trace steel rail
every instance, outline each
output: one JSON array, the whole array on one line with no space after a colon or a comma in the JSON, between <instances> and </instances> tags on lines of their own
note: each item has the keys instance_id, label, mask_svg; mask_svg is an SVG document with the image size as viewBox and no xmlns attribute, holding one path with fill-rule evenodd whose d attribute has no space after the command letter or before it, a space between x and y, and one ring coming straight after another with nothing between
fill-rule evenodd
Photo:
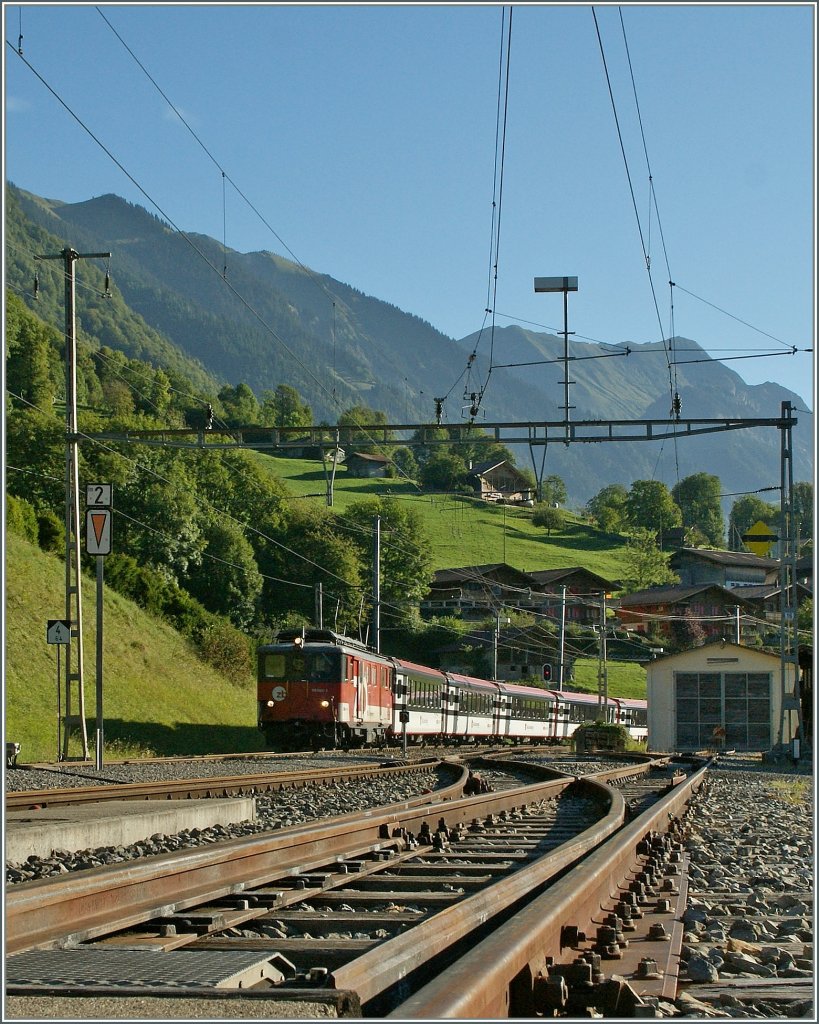
<instances>
[{"instance_id":1,"label":"steel rail","mask_svg":"<svg viewBox=\"0 0 819 1024\"><path fill-rule=\"evenodd\" d=\"M216 797L241 796L290 788L302 788L314 785L331 785L340 781L409 774L422 771L441 763L435 758L409 764L384 766L376 764L273 772L209 778L181 779L135 783L109 784L11 792L6 793L6 811L25 810L35 805L40 807L121 800L190 799Z\"/></svg>"},{"instance_id":2,"label":"steel rail","mask_svg":"<svg viewBox=\"0 0 819 1024\"><path fill-rule=\"evenodd\" d=\"M356 991L363 1005L398 983L481 925L523 901L536 889L582 858L620 828L625 818L625 803L622 795L589 777L566 783L611 799L609 810L603 818L571 840L564 843L553 852L446 908L332 973L332 984L339 989Z\"/></svg>"},{"instance_id":3,"label":"steel rail","mask_svg":"<svg viewBox=\"0 0 819 1024\"><path fill-rule=\"evenodd\" d=\"M532 1015L532 992L534 979L549 958L558 963L563 946L564 926L574 923L583 932L638 864L637 845L650 831L667 832L671 822L679 818L694 792L700 787L709 764L704 765L684 781L671 785L665 797L611 838L507 922L386 1016L392 1019L428 1019L471 1018L482 1020Z\"/></svg>"},{"instance_id":4,"label":"steel rail","mask_svg":"<svg viewBox=\"0 0 819 1024\"><path fill-rule=\"evenodd\" d=\"M535 800L553 798L571 784L571 779L553 780L458 800L469 775L468 767L453 763L461 772L458 782L450 787L381 808L330 818L323 822L228 841L210 846L162 854L144 860L115 864L54 879L41 879L11 887L6 894L6 953L36 948L50 948L91 938L288 876L316 869L351 856L386 848L403 849L406 841L394 835L403 829L418 831L423 823L434 824L445 814L453 825L523 806Z\"/></svg>"}]
</instances>

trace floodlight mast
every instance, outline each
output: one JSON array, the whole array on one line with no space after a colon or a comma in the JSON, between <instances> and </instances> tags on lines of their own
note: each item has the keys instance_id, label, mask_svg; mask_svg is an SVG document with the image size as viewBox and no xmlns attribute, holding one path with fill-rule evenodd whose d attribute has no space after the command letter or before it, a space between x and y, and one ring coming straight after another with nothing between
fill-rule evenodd
<instances>
[{"instance_id":1,"label":"floodlight mast","mask_svg":"<svg viewBox=\"0 0 819 1024\"><path fill-rule=\"evenodd\" d=\"M570 413L569 388L570 384L569 373L568 339L569 335L568 326L568 291L578 291L578 278L574 276L565 276L561 277L535 277L534 282L534 289L536 293L553 292L562 292L564 309L564 399L565 425L565 443L567 447L570 439L569 429Z\"/></svg>"}]
</instances>

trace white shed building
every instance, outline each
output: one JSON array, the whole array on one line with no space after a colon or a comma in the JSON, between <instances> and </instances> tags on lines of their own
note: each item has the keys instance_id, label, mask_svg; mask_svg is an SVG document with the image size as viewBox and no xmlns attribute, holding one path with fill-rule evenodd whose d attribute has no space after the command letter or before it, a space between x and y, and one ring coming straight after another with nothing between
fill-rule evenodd
<instances>
[{"instance_id":1,"label":"white shed building","mask_svg":"<svg viewBox=\"0 0 819 1024\"><path fill-rule=\"evenodd\" d=\"M796 705L794 699L794 665L786 664L787 678L783 688L779 656L742 645L718 642L660 658L647 665L647 686L649 749L660 752L729 749L741 751L769 751L782 743L789 744L797 728Z\"/></svg>"}]
</instances>

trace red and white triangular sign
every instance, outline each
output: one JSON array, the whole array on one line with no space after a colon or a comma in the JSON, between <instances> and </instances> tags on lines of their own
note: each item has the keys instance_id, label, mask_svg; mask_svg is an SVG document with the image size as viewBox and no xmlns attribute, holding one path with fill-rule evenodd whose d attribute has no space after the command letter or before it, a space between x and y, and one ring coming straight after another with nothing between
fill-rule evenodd
<instances>
[{"instance_id":1,"label":"red and white triangular sign","mask_svg":"<svg viewBox=\"0 0 819 1024\"><path fill-rule=\"evenodd\" d=\"M86 517L86 550L88 554L97 555L108 555L111 550L111 509L92 508L87 510Z\"/></svg>"}]
</instances>

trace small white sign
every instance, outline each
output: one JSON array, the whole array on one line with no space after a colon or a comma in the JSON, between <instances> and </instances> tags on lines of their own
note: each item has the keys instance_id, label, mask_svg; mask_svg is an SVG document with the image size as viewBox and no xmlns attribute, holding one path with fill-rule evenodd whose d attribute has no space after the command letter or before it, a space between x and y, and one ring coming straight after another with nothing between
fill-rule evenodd
<instances>
[{"instance_id":1,"label":"small white sign","mask_svg":"<svg viewBox=\"0 0 819 1024\"><path fill-rule=\"evenodd\" d=\"M95 484L86 484L86 506L111 507L112 503L112 484Z\"/></svg>"},{"instance_id":2,"label":"small white sign","mask_svg":"<svg viewBox=\"0 0 819 1024\"><path fill-rule=\"evenodd\" d=\"M286 695L286 689L282 686L277 686L271 691L271 696L273 700L279 702L285 699Z\"/></svg>"},{"instance_id":3,"label":"small white sign","mask_svg":"<svg viewBox=\"0 0 819 1024\"><path fill-rule=\"evenodd\" d=\"M70 623L66 620L47 620L47 644L66 645L70 644Z\"/></svg>"}]
</instances>

